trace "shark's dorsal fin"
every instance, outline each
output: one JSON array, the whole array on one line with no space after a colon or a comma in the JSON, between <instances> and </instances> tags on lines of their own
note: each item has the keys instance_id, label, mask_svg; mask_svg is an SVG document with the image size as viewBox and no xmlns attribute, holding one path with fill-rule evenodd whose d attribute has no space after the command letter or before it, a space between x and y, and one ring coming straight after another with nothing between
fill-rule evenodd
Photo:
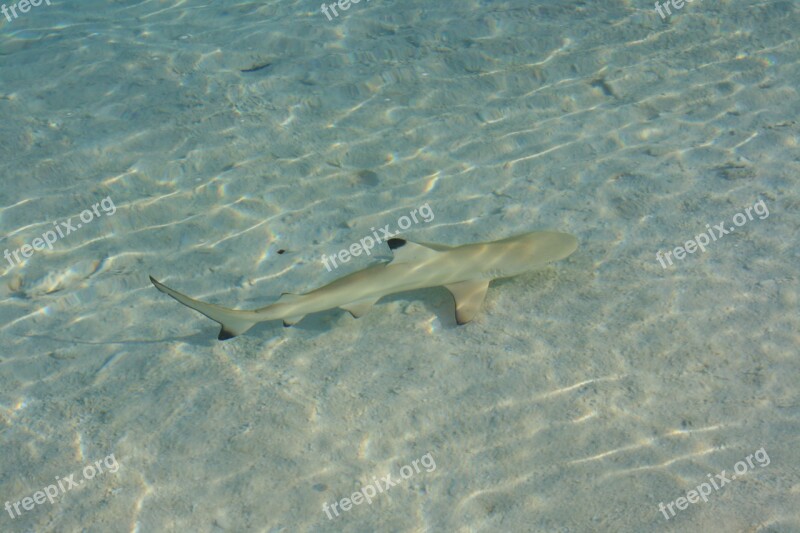
<instances>
[{"instance_id":1,"label":"shark's dorsal fin","mask_svg":"<svg viewBox=\"0 0 800 533\"><path fill-rule=\"evenodd\" d=\"M379 298L374 298L370 298L364 299L349 303L345 305L339 307L349 312L354 318L359 318L368 312Z\"/></svg>"},{"instance_id":2,"label":"shark's dorsal fin","mask_svg":"<svg viewBox=\"0 0 800 533\"><path fill-rule=\"evenodd\" d=\"M392 251L394 259L390 264L395 264L423 261L433 257L439 252L426 245L417 243L398 238L392 238L386 242Z\"/></svg>"},{"instance_id":3,"label":"shark's dorsal fin","mask_svg":"<svg viewBox=\"0 0 800 533\"><path fill-rule=\"evenodd\" d=\"M455 300L457 324L461 325L470 322L478 311L485 297L489 284L489 280L470 280L444 286L453 294Z\"/></svg>"}]
</instances>

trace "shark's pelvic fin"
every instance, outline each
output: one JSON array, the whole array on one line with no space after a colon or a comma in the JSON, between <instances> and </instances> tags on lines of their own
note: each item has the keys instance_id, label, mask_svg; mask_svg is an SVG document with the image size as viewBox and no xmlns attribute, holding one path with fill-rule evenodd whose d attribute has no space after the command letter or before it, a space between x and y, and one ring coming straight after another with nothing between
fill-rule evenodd
<instances>
[{"instance_id":1,"label":"shark's pelvic fin","mask_svg":"<svg viewBox=\"0 0 800 533\"><path fill-rule=\"evenodd\" d=\"M291 293L282 293L278 300L277 299L276 303L286 303L293 302L297 300L302 296L297 294Z\"/></svg>"},{"instance_id":2,"label":"shark's pelvic fin","mask_svg":"<svg viewBox=\"0 0 800 533\"><path fill-rule=\"evenodd\" d=\"M234 310L194 299L187 296L162 284L150 276L150 280L158 290L170 296L185 305L197 311L222 325L218 338L220 340L227 340L243 333L250 329L258 321L250 319L251 312Z\"/></svg>"},{"instance_id":3,"label":"shark's pelvic fin","mask_svg":"<svg viewBox=\"0 0 800 533\"><path fill-rule=\"evenodd\" d=\"M276 302L276 304L284 304L289 303L296 302L303 296L297 294L285 292L281 294L280 298ZM298 315L300 316L287 317L282 320L284 327L289 327L294 325L304 318L306 315ZM257 311L262 311L268 308L262 308Z\"/></svg>"},{"instance_id":4,"label":"shark's pelvic fin","mask_svg":"<svg viewBox=\"0 0 800 533\"><path fill-rule=\"evenodd\" d=\"M282 322L284 327L289 327L294 325L304 318L306 316L304 315L298 315L300 316L296 316L284 318Z\"/></svg>"},{"instance_id":5,"label":"shark's pelvic fin","mask_svg":"<svg viewBox=\"0 0 800 533\"><path fill-rule=\"evenodd\" d=\"M489 280L470 280L444 286L453 294L455 301L457 324L462 325L471 321L479 310L484 299L489 285Z\"/></svg>"},{"instance_id":6,"label":"shark's pelvic fin","mask_svg":"<svg viewBox=\"0 0 800 533\"><path fill-rule=\"evenodd\" d=\"M354 318L359 318L368 312L377 301L380 298L367 298L344 305L339 307L349 312Z\"/></svg>"}]
</instances>

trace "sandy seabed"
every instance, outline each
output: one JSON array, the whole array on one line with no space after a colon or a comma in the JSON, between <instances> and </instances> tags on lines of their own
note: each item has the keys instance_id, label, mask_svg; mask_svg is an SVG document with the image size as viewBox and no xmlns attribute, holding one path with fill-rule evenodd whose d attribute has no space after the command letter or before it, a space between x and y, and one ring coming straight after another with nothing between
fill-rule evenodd
<instances>
[{"instance_id":1,"label":"sandy seabed","mask_svg":"<svg viewBox=\"0 0 800 533\"><path fill-rule=\"evenodd\" d=\"M0 252L19 250L71 219L75 229L17 261L3 258L0 285L0 506L0 532L319 531L615 531L800 531L800 439L798 274L800 11L794 1L697 1L662 20L650 3L624 2L371 0L351 7L329 22L314 2L132 2L82 1L41 4L0 27ZM538 272L492 283L480 314L468 325L456 326L451 295L439 287L388 296L358 321L338 309L309 316L292 329L270 321L231 341L217 342L218 326L155 290L148 274L194 297L231 307L262 308L284 292L304 293L381 259L361 255L330 273L320 261L427 202L436 217L407 230L409 239L450 245L490 240L543 228L570 232L581 242L573 256ZM322 509L387 476L398 483L331 519ZM675 250L720 223L734 230L679 260ZM69 477L52 502L31 503L36 493ZM689 493L723 473L730 481L700 498ZM404 478L401 470L427 454L436 465ZM656 255L670 251L673 264L663 268ZM755 216L738 226L735 217L749 209ZM107 197L116 209L96 208ZM751 211L761 201L769 216Z\"/></svg>"}]
</instances>

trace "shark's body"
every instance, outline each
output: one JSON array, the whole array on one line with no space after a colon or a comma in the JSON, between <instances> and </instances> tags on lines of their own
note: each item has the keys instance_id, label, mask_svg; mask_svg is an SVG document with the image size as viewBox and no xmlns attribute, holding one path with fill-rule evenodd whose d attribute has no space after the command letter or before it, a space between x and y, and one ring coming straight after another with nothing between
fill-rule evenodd
<instances>
[{"instance_id":1,"label":"shark's body","mask_svg":"<svg viewBox=\"0 0 800 533\"><path fill-rule=\"evenodd\" d=\"M509 277L533 270L568 256L577 248L577 240L569 234L547 231L524 234L496 241L451 247L441 245L417 243L396 238L387 241L394 254L393 262L378 264L340 278L322 287L302 295L284 294L275 303L253 311L234 310L193 299L159 283L151 275L150 280L159 290L221 324L222 328L218 338L224 340L240 335L259 322L281 319L286 327L295 324L307 314L339 307L348 311L356 318L366 313L379 298L393 293L444 285L455 297L457 322L461 325L472 320L484 299L490 280Z\"/></svg>"}]
</instances>

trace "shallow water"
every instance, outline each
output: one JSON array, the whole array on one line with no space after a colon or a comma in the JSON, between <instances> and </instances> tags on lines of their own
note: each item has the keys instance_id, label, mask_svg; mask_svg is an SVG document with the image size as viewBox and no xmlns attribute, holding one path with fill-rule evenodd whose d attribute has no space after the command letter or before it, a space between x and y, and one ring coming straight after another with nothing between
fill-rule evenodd
<instances>
[{"instance_id":1,"label":"shallow water","mask_svg":"<svg viewBox=\"0 0 800 533\"><path fill-rule=\"evenodd\" d=\"M798 241L799 8L793 1L696 1L662 18L650 2L363 0L329 20L315 2L129 2L52 0L0 20L0 246L2 252L0 390L0 531L570 531L800 531ZM283 292L303 293L391 256L385 244L330 271L322 261L427 204L434 215L403 232L411 240L456 246L547 228L572 233L581 243L575 254L540 271L492 283L480 313L469 325L456 326L451 295L441 287L389 295L358 321L339 309L311 315L290 329L271 321L222 343L215 323L155 290L148 274L193 297L250 310L270 304ZM345 511L355 492L376 495ZM689 240L709 243L686 254Z\"/></svg>"}]
</instances>

